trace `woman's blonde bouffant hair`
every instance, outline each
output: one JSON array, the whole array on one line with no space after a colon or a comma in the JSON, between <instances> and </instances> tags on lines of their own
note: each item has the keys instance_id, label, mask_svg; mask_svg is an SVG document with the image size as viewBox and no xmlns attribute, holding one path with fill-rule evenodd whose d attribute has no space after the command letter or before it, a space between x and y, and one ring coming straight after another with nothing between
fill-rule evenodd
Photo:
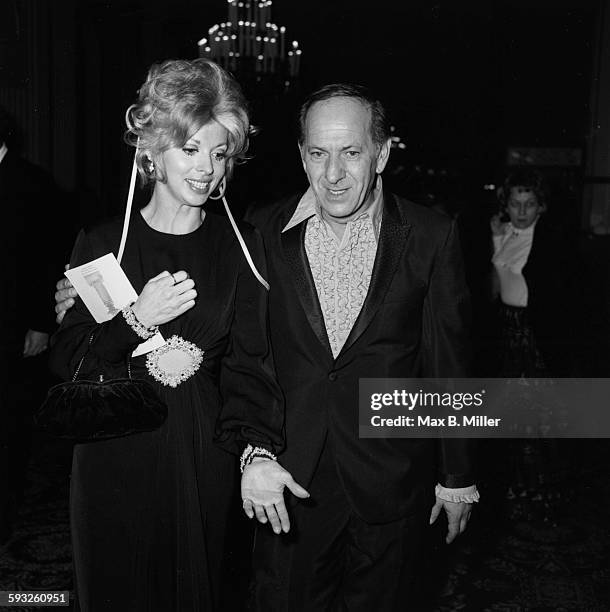
<instances>
[{"instance_id":1,"label":"woman's blonde bouffant hair","mask_svg":"<svg viewBox=\"0 0 610 612\"><path fill-rule=\"evenodd\" d=\"M215 63L204 59L189 60L170 60L151 66L146 80L139 91L138 101L127 109L125 139L127 143L137 148L136 159L137 168L143 183L155 180L164 182L166 178L161 156L163 152L173 147L182 147L201 127L214 120L228 130L228 141L226 175L230 178L235 161L244 160L248 145L248 139L251 132L247 104L236 80ZM150 172L151 160L154 165L154 172Z\"/></svg>"}]
</instances>

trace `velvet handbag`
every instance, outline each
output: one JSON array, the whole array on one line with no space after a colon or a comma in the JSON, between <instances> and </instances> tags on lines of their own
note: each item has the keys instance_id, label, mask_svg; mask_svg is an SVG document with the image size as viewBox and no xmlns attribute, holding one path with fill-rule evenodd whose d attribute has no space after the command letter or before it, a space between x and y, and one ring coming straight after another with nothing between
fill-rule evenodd
<instances>
[{"instance_id":1,"label":"velvet handbag","mask_svg":"<svg viewBox=\"0 0 610 612\"><path fill-rule=\"evenodd\" d=\"M86 355L81 360L71 381L58 384L49 389L46 399L34 414L34 423L40 429L56 437L71 439L82 442L104 440L158 429L167 419L167 406L159 397L151 385L145 380L132 378L129 359L127 365L128 378L116 378L105 380L103 375L99 375L97 380L77 380L78 375ZM93 339L93 335L88 342L90 346Z\"/></svg>"}]
</instances>

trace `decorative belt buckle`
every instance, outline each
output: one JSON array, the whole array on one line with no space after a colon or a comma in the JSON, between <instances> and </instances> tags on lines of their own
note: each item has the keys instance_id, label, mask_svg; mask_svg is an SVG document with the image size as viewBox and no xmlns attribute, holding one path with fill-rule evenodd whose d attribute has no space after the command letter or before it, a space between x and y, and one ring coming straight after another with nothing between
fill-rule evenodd
<instances>
[{"instance_id":1,"label":"decorative belt buckle","mask_svg":"<svg viewBox=\"0 0 610 612\"><path fill-rule=\"evenodd\" d=\"M175 387L189 378L198 370L203 359L204 351L192 343L177 335L173 335L162 346L147 354L146 366L149 373L154 379L166 386Z\"/></svg>"}]
</instances>

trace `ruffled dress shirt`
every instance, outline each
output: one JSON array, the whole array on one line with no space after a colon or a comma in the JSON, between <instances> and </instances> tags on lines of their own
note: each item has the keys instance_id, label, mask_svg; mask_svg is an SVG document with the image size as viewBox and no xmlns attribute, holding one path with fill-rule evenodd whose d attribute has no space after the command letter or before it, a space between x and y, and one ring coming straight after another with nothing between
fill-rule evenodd
<instances>
[{"instance_id":1,"label":"ruffled dress shirt","mask_svg":"<svg viewBox=\"0 0 610 612\"><path fill-rule=\"evenodd\" d=\"M291 220L284 231L308 218L305 234L305 248L318 296L330 344L334 358L338 356L363 305L369 288L377 247L382 201L381 177L373 193L373 200L371 205L353 219L347 222L343 236L339 239L330 225L322 216L313 191L309 189L299 203Z\"/></svg>"}]
</instances>

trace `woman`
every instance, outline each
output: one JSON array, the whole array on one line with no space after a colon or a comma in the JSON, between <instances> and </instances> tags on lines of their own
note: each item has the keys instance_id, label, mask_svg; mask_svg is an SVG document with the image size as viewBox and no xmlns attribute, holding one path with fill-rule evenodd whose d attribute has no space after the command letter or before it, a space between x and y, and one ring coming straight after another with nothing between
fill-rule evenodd
<instances>
[{"instance_id":1,"label":"woman","mask_svg":"<svg viewBox=\"0 0 610 612\"><path fill-rule=\"evenodd\" d=\"M51 358L53 370L70 380L82 356L86 354L83 371L125 378L128 359L133 378L146 378L169 407L167 422L157 431L75 446L71 485L71 520L78 610L195 611L217 609L225 526L236 468L233 457L213 443L213 439L235 453L248 444L277 452L281 445L281 394L273 376L266 325L266 291L251 272L228 221L202 209L211 194L224 191L226 179L247 148L249 125L245 102L237 83L217 65L205 60L164 62L151 70L127 116L127 141L137 145L136 160L141 180L154 183L150 202L138 213L133 213L121 266L139 295L135 302L107 322L97 325L80 299L65 318L55 338ZM79 233L71 263L76 266L118 249L121 232L120 218ZM168 366L163 348L129 359L135 348L158 330L182 357ZM260 238L252 229L243 233L259 269L264 265Z\"/></svg>"},{"instance_id":2,"label":"woman","mask_svg":"<svg viewBox=\"0 0 610 612\"><path fill-rule=\"evenodd\" d=\"M508 175L498 193L505 221L498 215L492 218L491 225L494 252L492 258L495 274L495 291L499 297L498 312L499 334L497 375L503 377L533 377L570 376L576 352L574 330L578 324L575 305L578 298L575 251L572 239L556 225L547 221L547 192L542 176L532 169L520 169ZM508 499L520 498L512 510L513 515L532 515L536 510L530 502L540 502L556 496L556 486L551 482L564 467L558 456L558 445L552 440L511 440L509 451L510 465ZM523 402L515 410L536 410L536 418L543 418L542 406L524 394ZM540 512L548 514L548 506Z\"/></svg>"},{"instance_id":3,"label":"woman","mask_svg":"<svg viewBox=\"0 0 610 612\"><path fill-rule=\"evenodd\" d=\"M494 293L499 297L499 318L501 335L499 375L507 377L557 375L569 376L574 348L574 320L567 324L575 309L575 267L574 242L563 229L546 219L547 205L546 187L541 175L532 169L522 169L509 173L498 193L502 212L490 220L494 250L492 260L495 273Z\"/></svg>"}]
</instances>

